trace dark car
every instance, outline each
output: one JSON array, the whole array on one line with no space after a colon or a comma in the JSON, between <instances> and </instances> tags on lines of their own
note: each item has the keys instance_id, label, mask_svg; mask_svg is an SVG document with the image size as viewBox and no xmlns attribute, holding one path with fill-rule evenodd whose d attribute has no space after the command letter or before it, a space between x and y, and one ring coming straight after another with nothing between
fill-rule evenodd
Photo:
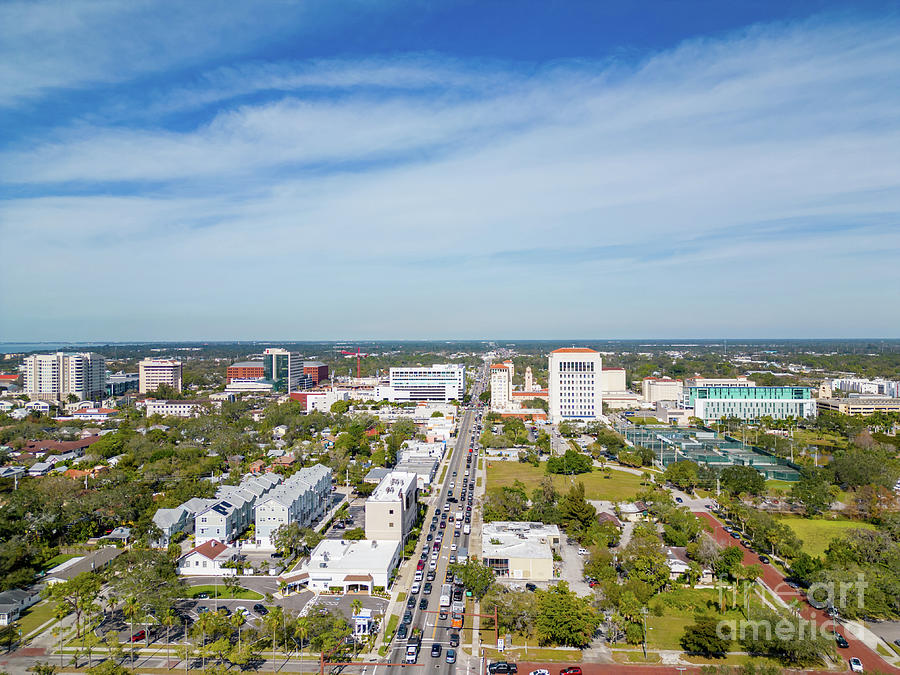
<instances>
[{"instance_id":1,"label":"dark car","mask_svg":"<svg viewBox=\"0 0 900 675\"><path fill-rule=\"evenodd\" d=\"M454 532L454 537L457 538L460 536L460 531L459 529L455 529Z\"/></svg>"},{"instance_id":2,"label":"dark car","mask_svg":"<svg viewBox=\"0 0 900 675\"><path fill-rule=\"evenodd\" d=\"M526 590L533 592L537 590L537 586L533 583L526 583L525 586Z\"/></svg>"},{"instance_id":3,"label":"dark car","mask_svg":"<svg viewBox=\"0 0 900 675\"><path fill-rule=\"evenodd\" d=\"M146 639L146 630L141 630L131 636L131 642L134 643Z\"/></svg>"},{"instance_id":4,"label":"dark car","mask_svg":"<svg viewBox=\"0 0 900 675\"><path fill-rule=\"evenodd\" d=\"M442 520L440 523L440 527L441 529L445 529L446 527L446 520Z\"/></svg>"},{"instance_id":5,"label":"dark car","mask_svg":"<svg viewBox=\"0 0 900 675\"><path fill-rule=\"evenodd\" d=\"M425 583L423 587L423 591L422 592L427 595L431 593L433 588L431 583Z\"/></svg>"},{"instance_id":6,"label":"dark car","mask_svg":"<svg viewBox=\"0 0 900 675\"><path fill-rule=\"evenodd\" d=\"M431 656L436 658L441 656L442 652L442 647L440 643L433 643L431 649Z\"/></svg>"},{"instance_id":7,"label":"dark car","mask_svg":"<svg viewBox=\"0 0 900 675\"><path fill-rule=\"evenodd\" d=\"M680 497L676 497L675 501L679 504L683 503L683 499ZM580 673L580 668L579 671Z\"/></svg>"},{"instance_id":8,"label":"dark car","mask_svg":"<svg viewBox=\"0 0 900 675\"><path fill-rule=\"evenodd\" d=\"M410 595L407 599L407 600L406 604L408 608L410 608L414 607L415 603L415 597L414 595Z\"/></svg>"},{"instance_id":9,"label":"dark car","mask_svg":"<svg viewBox=\"0 0 900 675\"><path fill-rule=\"evenodd\" d=\"M849 648L849 644L845 637L835 631L834 635L836 644L840 648Z\"/></svg>"},{"instance_id":10,"label":"dark car","mask_svg":"<svg viewBox=\"0 0 900 675\"><path fill-rule=\"evenodd\" d=\"M741 536L738 532L732 531L730 534L731 537L735 539L740 539L740 535Z\"/></svg>"},{"instance_id":11,"label":"dark car","mask_svg":"<svg viewBox=\"0 0 900 675\"><path fill-rule=\"evenodd\" d=\"M450 647L458 647L459 645L459 635L455 633L451 633L450 635L449 633L449 641Z\"/></svg>"},{"instance_id":12,"label":"dark car","mask_svg":"<svg viewBox=\"0 0 900 675\"><path fill-rule=\"evenodd\" d=\"M504 675L517 673L517 665L513 663L501 661L489 664L488 671L493 675Z\"/></svg>"},{"instance_id":13,"label":"dark car","mask_svg":"<svg viewBox=\"0 0 900 675\"><path fill-rule=\"evenodd\" d=\"M439 620L445 620L448 618L448 614L446 610L442 608L439 612Z\"/></svg>"},{"instance_id":14,"label":"dark car","mask_svg":"<svg viewBox=\"0 0 900 675\"><path fill-rule=\"evenodd\" d=\"M412 612L408 610L404 613L402 620L402 624L407 624L411 623L412 619Z\"/></svg>"},{"instance_id":15,"label":"dark car","mask_svg":"<svg viewBox=\"0 0 900 675\"><path fill-rule=\"evenodd\" d=\"M431 532L435 532L437 528L437 524L433 523L429 526L429 531Z\"/></svg>"},{"instance_id":16,"label":"dark car","mask_svg":"<svg viewBox=\"0 0 900 675\"><path fill-rule=\"evenodd\" d=\"M253 605L253 610L259 615L263 616L268 614L268 610L263 604L258 603Z\"/></svg>"},{"instance_id":17,"label":"dark car","mask_svg":"<svg viewBox=\"0 0 900 675\"><path fill-rule=\"evenodd\" d=\"M445 657L446 662L452 664L456 662L456 650L452 649L448 649L446 653L446 659Z\"/></svg>"},{"instance_id":18,"label":"dark car","mask_svg":"<svg viewBox=\"0 0 900 675\"><path fill-rule=\"evenodd\" d=\"M426 580L429 581L434 581L436 576L434 571L430 571L427 573Z\"/></svg>"},{"instance_id":19,"label":"dark car","mask_svg":"<svg viewBox=\"0 0 900 675\"><path fill-rule=\"evenodd\" d=\"M429 533L426 537L426 542L430 542L433 541L433 534L431 534Z\"/></svg>"},{"instance_id":20,"label":"dark car","mask_svg":"<svg viewBox=\"0 0 900 675\"><path fill-rule=\"evenodd\" d=\"M407 624L401 624L397 631L397 639L406 639L408 634L408 628Z\"/></svg>"},{"instance_id":21,"label":"dark car","mask_svg":"<svg viewBox=\"0 0 900 675\"><path fill-rule=\"evenodd\" d=\"M764 564L768 564L770 563L770 559L766 556L764 555L760 555L759 558L760 562Z\"/></svg>"},{"instance_id":22,"label":"dark car","mask_svg":"<svg viewBox=\"0 0 900 675\"><path fill-rule=\"evenodd\" d=\"M227 606L223 606L223 607L218 608L217 612L225 615L226 616L231 616L231 611Z\"/></svg>"},{"instance_id":23,"label":"dark car","mask_svg":"<svg viewBox=\"0 0 900 675\"><path fill-rule=\"evenodd\" d=\"M423 597L421 599L419 603L419 609L422 610L426 610L428 607L428 599Z\"/></svg>"},{"instance_id":24,"label":"dark car","mask_svg":"<svg viewBox=\"0 0 900 675\"><path fill-rule=\"evenodd\" d=\"M198 593L195 597L198 599L208 599L210 595L206 592L200 592L202 593Z\"/></svg>"}]
</instances>

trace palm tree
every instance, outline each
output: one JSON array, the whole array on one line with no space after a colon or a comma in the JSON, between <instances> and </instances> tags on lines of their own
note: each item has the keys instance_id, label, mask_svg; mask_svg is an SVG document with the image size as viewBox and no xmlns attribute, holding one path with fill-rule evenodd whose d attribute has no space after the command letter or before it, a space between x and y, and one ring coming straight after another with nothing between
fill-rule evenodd
<instances>
[{"instance_id":1,"label":"palm tree","mask_svg":"<svg viewBox=\"0 0 900 675\"><path fill-rule=\"evenodd\" d=\"M357 616L362 609L363 605L361 601L356 597L351 603L352 616ZM356 636L356 629L354 624L353 628L354 638L354 645L357 645Z\"/></svg>"},{"instance_id":2,"label":"palm tree","mask_svg":"<svg viewBox=\"0 0 900 675\"><path fill-rule=\"evenodd\" d=\"M134 623L141 611L141 605L137 598L132 596L127 598L126 599L123 606L123 611L129 622L132 637L134 634ZM134 662L135 658L134 649L132 646L132 671L134 668Z\"/></svg>"},{"instance_id":3,"label":"palm tree","mask_svg":"<svg viewBox=\"0 0 900 675\"><path fill-rule=\"evenodd\" d=\"M265 618L266 627L271 631L272 637L272 669L275 673L276 661L276 657L275 653L276 649L276 640L278 628L283 625L283 611L281 607L277 605L272 608L270 612Z\"/></svg>"},{"instance_id":4,"label":"palm tree","mask_svg":"<svg viewBox=\"0 0 900 675\"><path fill-rule=\"evenodd\" d=\"M199 615L197 620L194 626L200 630L201 638L198 651L200 652L201 660L201 668L205 670L205 637L210 624L213 620L212 613L206 612Z\"/></svg>"},{"instance_id":5,"label":"palm tree","mask_svg":"<svg viewBox=\"0 0 900 675\"><path fill-rule=\"evenodd\" d=\"M304 640L309 636L309 619L306 617L302 617L297 620L295 627L295 635L299 641L300 655L300 667L302 672L303 664L302 660L303 644Z\"/></svg>"},{"instance_id":6,"label":"palm tree","mask_svg":"<svg viewBox=\"0 0 900 675\"><path fill-rule=\"evenodd\" d=\"M171 608L168 608L163 614L161 618L161 622L166 628L166 641L167 663L167 667L169 667L168 663L170 660L170 630L178 621L177 616Z\"/></svg>"}]
</instances>

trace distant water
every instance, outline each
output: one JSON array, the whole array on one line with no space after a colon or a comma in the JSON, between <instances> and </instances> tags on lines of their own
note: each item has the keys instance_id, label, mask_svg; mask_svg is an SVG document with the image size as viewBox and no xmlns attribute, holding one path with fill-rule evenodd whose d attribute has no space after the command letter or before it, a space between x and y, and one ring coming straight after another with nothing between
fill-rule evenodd
<instances>
[{"instance_id":1,"label":"distant water","mask_svg":"<svg viewBox=\"0 0 900 675\"><path fill-rule=\"evenodd\" d=\"M0 342L0 353L21 353L41 350L46 351L54 351L80 349L87 347L104 345L109 343L89 342Z\"/></svg>"}]
</instances>

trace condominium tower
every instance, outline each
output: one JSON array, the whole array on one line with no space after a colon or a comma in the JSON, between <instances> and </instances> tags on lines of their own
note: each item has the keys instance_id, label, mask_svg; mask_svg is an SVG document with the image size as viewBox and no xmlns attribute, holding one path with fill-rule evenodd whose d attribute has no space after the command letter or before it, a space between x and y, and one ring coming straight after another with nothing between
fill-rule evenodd
<instances>
[{"instance_id":1,"label":"condominium tower","mask_svg":"<svg viewBox=\"0 0 900 675\"><path fill-rule=\"evenodd\" d=\"M105 393L106 364L103 356L94 352L74 353L57 352L53 354L40 354L26 357L24 374L25 392L32 400L64 401L71 395L80 400L89 400L103 397Z\"/></svg>"}]
</instances>

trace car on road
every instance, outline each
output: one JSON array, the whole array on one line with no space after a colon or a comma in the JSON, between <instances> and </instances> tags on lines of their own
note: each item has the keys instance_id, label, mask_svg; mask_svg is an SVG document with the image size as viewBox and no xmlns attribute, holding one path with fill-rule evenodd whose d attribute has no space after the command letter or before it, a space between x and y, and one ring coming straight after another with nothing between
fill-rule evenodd
<instances>
[{"instance_id":1,"label":"car on road","mask_svg":"<svg viewBox=\"0 0 900 675\"><path fill-rule=\"evenodd\" d=\"M425 561L421 559L420 559L418 563L417 564L417 570L420 571L424 569L425 565Z\"/></svg>"},{"instance_id":2,"label":"car on road","mask_svg":"<svg viewBox=\"0 0 900 675\"><path fill-rule=\"evenodd\" d=\"M407 600L406 604L408 608L412 608L415 604L416 601L414 596L410 595L407 599Z\"/></svg>"},{"instance_id":3,"label":"car on road","mask_svg":"<svg viewBox=\"0 0 900 675\"><path fill-rule=\"evenodd\" d=\"M408 628L407 624L401 624L397 631L396 635L398 639L406 639L408 634Z\"/></svg>"},{"instance_id":4,"label":"car on road","mask_svg":"<svg viewBox=\"0 0 900 675\"><path fill-rule=\"evenodd\" d=\"M856 657L852 657L849 661L851 671L856 672L864 672L863 664L860 659Z\"/></svg>"},{"instance_id":5,"label":"car on road","mask_svg":"<svg viewBox=\"0 0 900 675\"><path fill-rule=\"evenodd\" d=\"M429 570L436 570L437 564L436 560L433 560L429 562Z\"/></svg>"},{"instance_id":6,"label":"car on road","mask_svg":"<svg viewBox=\"0 0 900 675\"><path fill-rule=\"evenodd\" d=\"M411 623L412 619L412 612L408 609L404 614L402 618L402 622L403 624L407 624Z\"/></svg>"},{"instance_id":7,"label":"car on road","mask_svg":"<svg viewBox=\"0 0 900 675\"><path fill-rule=\"evenodd\" d=\"M505 675L517 673L517 665L514 663L503 661L491 663L488 666L488 672L494 675Z\"/></svg>"},{"instance_id":8,"label":"car on road","mask_svg":"<svg viewBox=\"0 0 900 675\"><path fill-rule=\"evenodd\" d=\"M424 597L420 599L419 604L419 609L422 610L426 610L428 607L428 599Z\"/></svg>"},{"instance_id":9,"label":"car on road","mask_svg":"<svg viewBox=\"0 0 900 675\"><path fill-rule=\"evenodd\" d=\"M268 614L268 609L263 605L259 603L253 605L253 610L259 615L263 616Z\"/></svg>"},{"instance_id":10,"label":"car on road","mask_svg":"<svg viewBox=\"0 0 900 675\"><path fill-rule=\"evenodd\" d=\"M433 541L433 534L429 533L426 537L426 542L429 542Z\"/></svg>"},{"instance_id":11,"label":"car on road","mask_svg":"<svg viewBox=\"0 0 900 675\"><path fill-rule=\"evenodd\" d=\"M676 503L680 504L683 503L683 499L680 497L676 497L675 499Z\"/></svg>"},{"instance_id":12,"label":"car on road","mask_svg":"<svg viewBox=\"0 0 900 675\"><path fill-rule=\"evenodd\" d=\"M433 588L431 583L425 583L423 587L422 592L427 595L431 593Z\"/></svg>"},{"instance_id":13,"label":"car on road","mask_svg":"<svg viewBox=\"0 0 900 675\"><path fill-rule=\"evenodd\" d=\"M839 633L835 632L834 635L836 643L839 648L849 648L849 643L844 636Z\"/></svg>"},{"instance_id":14,"label":"car on road","mask_svg":"<svg viewBox=\"0 0 900 675\"><path fill-rule=\"evenodd\" d=\"M447 663L452 664L456 662L456 649L448 649L446 653L445 659Z\"/></svg>"},{"instance_id":15,"label":"car on road","mask_svg":"<svg viewBox=\"0 0 900 675\"><path fill-rule=\"evenodd\" d=\"M449 636L449 641L450 647L459 647L459 635L456 633L450 633Z\"/></svg>"},{"instance_id":16,"label":"car on road","mask_svg":"<svg viewBox=\"0 0 900 675\"><path fill-rule=\"evenodd\" d=\"M449 564L455 564L456 562L456 555L454 554L450 554L449 557Z\"/></svg>"},{"instance_id":17,"label":"car on road","mask_svg":"<svg viewBox=\"0 0 900 675\"><path fill-rule=\"evenodd\" d=\"M133 643L138 642L146 638L146 630L141 630L136 633L132 635L130 641Z\"/></svg>"},{"instance_id":18,"label":"car on road","mask_svg":"<svg viewBox=\"0 0 900 675\"><path fill-rule=\"evenodd\" d=\"M457 551L457 545L455 542L451 544L450 550L454 552Z\"/></svg>"},{"instance_id":19,"label":"car on road","mask_svg":"<svg viewBox=\"0 0 900 675\"><path fill-rule=\"evenodd\" d=\"M448 614L446 610L447 609L441 609L439 612L439 620L445 620L448 618Z\"/></svg>"},{"instance_id":20,"label":"car on road","mask_svg":"<svg viewBox=\"0 0 900 675\"><path fill-rule=\"evenodd\" d=\"M411 593L413 594L417 594L420 592L421 588L420 582L414 582L411 588Z\"/></svg>"},{"instance_id":21,"label":"car on road","mask_svg":"<svg viewBox=\"0 0 900 675\"><path fill-rule=\"evenodd\" d=\"M525 586L526 590L533 592L537 591L537 586L533 583L526 583Z\"/></svg>"},{"instance_id":22,"label":"car on road","mask_svg":"<svg viewBox=\"0 0 900 675\"><path fill-rule=\"evenodd\" d=\"M431 649L431 657L440 657L442 652L442 647L440 643L433 643Z\"/></svg>"},{"instance_id":23,"label":"car on road","mask_svg":"<svg viewBox=\"0 0 900 675\"><path fill-rule=\"evenodd\" d=\"M567 667L560 670L560 675L582 675L582 669L577 666L572 667Z\"/></svg>"},{"instance_id":24,"label":"car on road","mask_svg":"<svg viewBox=\"0 0 900 675\"><path fill-rule=\"evenodd\" d=\"M530 675L550 675L550 674L549 670L545 669L537 669L528 674Z\"/></svg>"},{"instance_id":25,"label":"car on road","mask_svg":"<svg viewBox=\"0 0 900 675\"><path fill-rule=\"evenodd\" d=\"M764 564L768 564L770 563L770 559L766 556L764 555L760 555L759 558L760 562Z\"/></svg>"},{"instance_id":26,"label":"car on road","mask_svg":"<svg viewBox=\"0 0 900 675\"><path fill-rule=\"evenodd\" d=\"M426 578L426 581L434 581L435 579L435 572L433 571L429 571Z\"/></svg>"}]
</instances>

